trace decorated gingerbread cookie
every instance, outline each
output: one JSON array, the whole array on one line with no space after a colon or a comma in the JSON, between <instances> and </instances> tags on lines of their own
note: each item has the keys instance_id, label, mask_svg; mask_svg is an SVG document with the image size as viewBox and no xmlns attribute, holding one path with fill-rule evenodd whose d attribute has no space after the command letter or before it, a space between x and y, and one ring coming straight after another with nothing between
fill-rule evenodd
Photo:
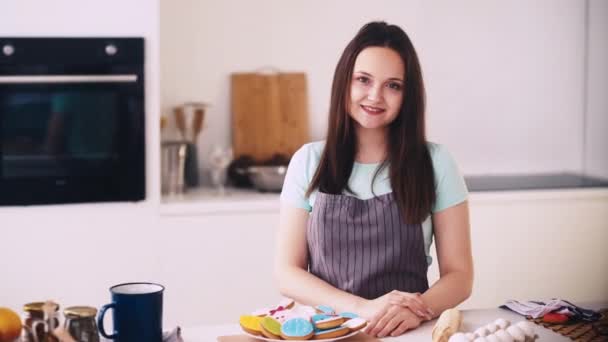
<instances>
[{"instance_id":1,"label":"decorated gingerbread cookie","mask_svg":"<svg viewBox=\"0 0 608 342\"><path fill-rule=\"evenodd\" d=\"M266 316L262 318L260 323L261 331L264 336L268 338L275 339L280 339L281 331L281 323L271 317Z\"/></svg>"},{"instance_id":2,"label":"decorated gingerbread cookie","mask_svg":"<svg viewBox=\"0 0 608 342\"><path fill-rule=\"evenodd\" d=\"M285 322L281 327L281 337L287 340L306 340L312 337L314 333L313 325L307 320L302 318L294 318Z\"/></svg>"},{"instance_id":3,"label":"decorated gingerbread cookie","mask_svg":"<svg viewBox=\"0 0 608 342\"><path fill-rule=\"evenodd\" d=\"M316 315L315 309L309 306L298 305L294 305L291 309L287 309L280 306L275 309L268 312L269 316L275 319L282 324L288 320L294 318L303 318L310 321L312 316Z\"/></svg>"},{"instance_id":4,"label":"decorated gingerbread cookie","mask_svg":"<svg viewBox=\"0 0 608 342\"><path fill-rule=\"evenodd\" d=\"M356 317L349 320L342 324L343 327L347 327L348 328L350 332L357 331L363 328L367 325L367 321L365 319L358 317Z\"/></svg>"},{"instance_id":5,"label":"decorated gingerbread cookie","mask_svg":"<svg viewBox=\"0 0 608 342\"><path fill-rule=\"evenodd\" d=\"M343 327L339 327L332 329L315 331L313 338L314 340L327 339L340 337L345 335L349 333L349 329L346 327L341 326Z\"/></svg>"},{"instance_id":6,"label":"decorated gingerbread cookie","mask_svg":"<svg viewBox=\"0 0 608 342\"><path fill-rule=\"evenodd\" d=\"M262 319L263 318L251 315L244 315L239 318L239 323L243 330L253 335L259 336L263 335L262 334L260 323Z\"/></svg>"},{"instance_id":7,"label":"decorated gingerbread cookie","mask_svg":"<svg viewBox=\"0 0 608 342\"><path fill-rule=\"evenodd\" d=\"M275 319L282 324L283 323L289 319L292 318L290 315L291 310L284 309L280 306L279 309L271 311L272 313L268 316Z\"/></svg>"},{"instance_id":8,"label":"decorated gingerbread cookie","mask_svg":"<svg viewBox=\"0 0 608 342\"><path fill-rule=\"evenodd\" d=\"M335 317L334 316L323 314L316 314L311 317L311 320L314 324L317 321L327 319L333 317Z\"/></svg>"},{"instance_id":9,"label":"decorated gingerbread cookie","mask_svg":"<svg viewBox=\"0 0 608 342\"><path fill-rule=\"evenodd\" d=\"M335 315L335 311L331 307L324 305L319 305L315 307L317 313L331 315Z\"/></svg>"},{"instance_id":10,"label":"decorated gingerbread cookie","mask_svg":"<svg viewBox=\"0 0 608 342\"><path fill-rule=\"evenodd\" d=\"M287 298L283 298L279 303L279 304L273 307L268 307L259 309L251 313L251 315L256 316L264 317L265 316L272 316L276 313L280 311L290 310L291 309L295 306L295 302L293 299Z\"/></svg>"},{"instance_id":11,"label":"decorated gingerbread cookie","mask_svg":"<svg viewBox=\"0 0 608 342\"><path fill-rule=\"evenodd\" d=\"M345 318L339 316L319 317L320 319L314 320L314 315L313 318L314 325L317 329L322 330L337 328L345 322Z\"/></svg>"},{"instance_id":12,"label":"decorated gingerbread cookie","mask_svg":"<svg viewBox=\"0 0 608 342\"><path fill-rule=\"evenodd\" d=\"M295 306L295 302L293 299L289 298L284 298L279 302L278 306L287 309L291 309Z\"/></svg>"},{"instance_id":13,"label":"decorated gingerbread cookie","mask_svg":"<svg viewBox=\"0 0 608 342\"><path fill-rule=\"evenodd\" d=\"M353 318L357 318L358 316L357 314L349 312L343 312L338 315L348 320Z\"/></svg>"},{"instance_id":14,"label":"decorated gingerbread cookie","mask_svg":"<svg viewBox=\"0 0 608 342\"><path fill-rule=\"evenodd\" d=\"M311 321L311 319L315 314L316 316L316 312L313 307L301 305L297 305L292 308L292 309L285 312L284 317L285 315L285 320L288 320L292 318L302 318L308 321Z\"/></svg>"}]
</instances>

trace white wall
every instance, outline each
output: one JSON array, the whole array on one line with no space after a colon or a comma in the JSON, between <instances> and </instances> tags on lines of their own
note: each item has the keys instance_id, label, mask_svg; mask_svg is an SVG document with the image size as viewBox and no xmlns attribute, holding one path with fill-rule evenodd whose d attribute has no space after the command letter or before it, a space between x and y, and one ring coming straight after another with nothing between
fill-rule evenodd
<instances>
[{"instance_id":1,"label":"white wall","mask_svg":"<svg viewBox=\"0 0 608 342\"><path fill-rule=\"evenodd\" d=\"M588 63L587 92L587 113L586 118L587 138L585 142L586 148L585 154L586 162L585 167L587 172L593 175L608 178L608 71L608 2L600 0L590 0L588 29L589 35L589 43L587 59Z\"/></svg>"},{"instance_id":2,"label":"white wall","mask_svg":"<svg viewBox=\"0 0 608 342\"><path fill-rule=\"evenodd\" d=\"M313 139L323 139L333 70L344 47L365 22L381 19L400 25L408 32L419 53L428 90L429 137L447 145L467 174L578 171L582 169L584 58L585 2L564 0L518 1L465 0L456 2L387 0L371 3L362 0L345 2L271 0L251 2L232 0L220 1L161 2L162 114L169 114L172 106L186 101L199 100L212 102L207 126L200 139L202 159L214 142L229 143L229 76L230 72L253 71L264 66L273 66L281 70L305 71L309 76L310 126Z\"/></svg>"},{"instance_id":3,"label":"white wall","mask_svg":"<svg viewBox=\"0 0 608 342\"><path fill-rule=\"evenodd\" d=\"M159 78L159 9L158 0L83 2L70 0L46 1L24 0L3 0L0 11L0 36L82 36L86 37L105 36L137 36L145 38L147 147L147 200L142 202L130 203L18 207L4 207L0 208L0 289L0 305L9 306L21 311L20 306L26 302L54 298L66 305L88 304L98 306L109 299L108 287L119 282L147 279L154 280L161 278L162 255L158 253L165 238L158 225L159 181L158 158Z\"/></svg>"}]
</instances>

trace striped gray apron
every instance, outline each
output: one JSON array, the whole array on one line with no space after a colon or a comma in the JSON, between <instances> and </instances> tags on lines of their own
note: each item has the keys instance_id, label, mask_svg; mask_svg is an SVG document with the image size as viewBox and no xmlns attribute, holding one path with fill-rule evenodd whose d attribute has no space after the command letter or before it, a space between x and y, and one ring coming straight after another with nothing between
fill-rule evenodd
<instances>
[{"instance_id":1,"label":"striped gray apron","mask_svg":"<svg viewBox=\"0 0 608 342\"><path fill-rule=\"evenodd\" d=\"M364 200L344 195L334 195L318 192L307 226L307 238L309 257L309 271L335 287L367 299L377 298L393 290L424 293L428 288L427 265L421 224L404 224L392 193Z\"/></svg>"}]
</instances>

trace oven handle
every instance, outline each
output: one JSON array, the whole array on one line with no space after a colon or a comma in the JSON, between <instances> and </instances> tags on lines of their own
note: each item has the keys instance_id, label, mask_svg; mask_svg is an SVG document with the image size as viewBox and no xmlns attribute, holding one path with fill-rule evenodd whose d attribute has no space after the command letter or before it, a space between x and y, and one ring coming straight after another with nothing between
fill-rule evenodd
<instances>
[{"instance_id":1,"label":"oven handle","mask_svg":"<svg viewBox=\"0 0 608 342\"><path fill-rule=\"evenodd\" d=\"M134 74L120 74L115 75L22 75L0 76L0 84L20 84L43 83L132 83L137 81L138 76Z\"/></svg>"}]
</instances>

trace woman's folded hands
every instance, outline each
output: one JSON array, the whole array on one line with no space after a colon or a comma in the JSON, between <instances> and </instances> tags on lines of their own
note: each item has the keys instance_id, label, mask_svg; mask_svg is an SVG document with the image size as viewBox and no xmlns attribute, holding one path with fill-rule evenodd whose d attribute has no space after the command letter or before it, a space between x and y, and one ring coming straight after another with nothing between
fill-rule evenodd
<instances>
[{"instance_id":1,"label":"woman's folded hands","mask_svg":"<svg viewBox=\"0 0 608 342\"><path fill-rule=\"evenodd\" d=\"M367 300L362 303L359 309L359 314L370 321L365 331L372 336L382 337L391 336L398 336L409 330L416 328L424 321L433 319L434 313L424 302L419 293L411 293L394 290L382 296L372 300Z\"/></svg>"}]
</instances>

